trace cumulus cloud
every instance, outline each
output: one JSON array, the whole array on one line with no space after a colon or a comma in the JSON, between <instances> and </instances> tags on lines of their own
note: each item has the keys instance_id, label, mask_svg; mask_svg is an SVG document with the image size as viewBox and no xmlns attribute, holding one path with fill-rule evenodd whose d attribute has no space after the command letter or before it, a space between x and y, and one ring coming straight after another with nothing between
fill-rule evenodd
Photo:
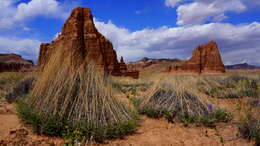
<instances>
[{"instance_id":1,"label":"cumulus cloud","mask_svg":"<svg viewBox=\"0 0 260 146\"><path fill-rule=\"evenodd\" d=\"M240 13L246 11L249 6L258 5L260 5L259 0L253 0L249 2L250 1L244 0L165 0L165 5L168 7L173 7L171 8L177 7L177 24L182 25L190 25L203 24L206 22L219 22L227 18L226 14L227 12L231 12ZM181 1L183 1L183 3L178 6L176 5Z\"/></svg>"},{"instance_id":2,"label":"cumulus cloud","mask_svg":"<svg viewBox=\"0 0 260 146\"><path fill-rule=\"evenodd\" d=\"M38 16L42 16L50 18L59 18L64 19L68 16L69 12L73 6L74 7L77 3L77 1L70 2L66 2L66 1L62 3L58 2L58 0L32 0L26 3L18 3L17 5L18 0L1 0L0 3L0 12L1 10L0 17L0 28L9 28L13 27L15 23L24 21L25 20L29 18L37 17Z\"/></svg>"},{"instance_id":3,"label":"cumulus cloud","mask_svg":"<svg viewBox=\"0 0 260 146\"><path fill-rule=\"evenodd\" d=\"M61 8L59 8L59 2L55 0L33 0L27 3L21 3L17 6L17 10L15 16L13 17L17 20L22 20L30 17L39 16L37 15L49 16L54 17L52 16L58 17L58 15L62 12L59 12Z\"/></svg>"},{"instance_id":4,"label":"cumulus cloud","mask_svg":"<svg viewBox=\"0 0 260 146\"><path fill-rule=\"evenodd\" d=\"M0 49L1 47L0 53L14 53L21 54L24 58L34 60L32 61L36 61L38 57L40 41L31 39L16 38L0 37Z\"/></svg>"},{"instance_id":5,"label":"cumulus cloud","mask_svg":"<svg viewBox=\"0 0 260 146\"><path fill-rule=\"evenodd\" d=\"M165 0L165 5L168 7L174 7L178 4L177 3L181 1L182 0Z\"/></svg>"},{"instance_id":6,"label":"cumulus cloud","mask_svg":"<svg viewBox=\"0 0 260 146\"><path fill-rule=\"evenodd\" d=\"M184 4L179 6L177 9L177 24L182 25L186 25L203 24L206 22L219 22L223 20L228 17L224 14L227 12L234 12L239 13L244 11L248 8L247 7L242 1L242 0L194 0L193 2Z\"/></svg>"},{"instance_id":7,"label":"cumulus cloud","mask_svg":"<svg viewBox=\"0 0 260 146\"><path fill-rule=\"evenodd\" d=\"M14 11L15 11L17 10L13 7L14 1L10 0L1 0L0 3L0 12L1 10L0 17L0 28L10 28L13 24L12 20L9 19L12 17Z\"/></svg>"},{"instance_id":8,"label":"cumulus cloud","mask_svg":"<svg viewBox=\"0 0 260 146\"><path fill-rule=\"evenodd\" d=\"M132 32L128 29L117 26L110 21L106 22L102 22L95 19L95 24L99 31L107 37L113 43L114 47L117 51L118 57L123 56L128 61L134 61L144 57L161 58L176 58L185 59L191 56L192 50L199 45L211 40L215 40L218 44L225 64L230 64L247 62L251 64L260 65L260 23L256 22L242 25L237 25L218 23L214 23L190 26L172 27L165 27L165 26L155 29L145 29ZM0 37L0 53L17 53L22 55L26 58L36 61L39 51L39 47L40 41L31 39L14 38Z\"/></svg>"},{"instance_id":9,"label":"cumulus cloud","mask_svg":"<svg viewBox=\"0 0 260 146\"><path fill-rule=\"evenodd\" d=\"M175 27L171 28L167 27L161 27L157 29L144 29L139 31L131 32L127 29L118 27L110 21L106 23L95 20L95 23L99 31L112 41L115 49L117 50L118 56L124 56L127 61L133 61L139 59L143 57L164 58L180 58L184 59L190 56L194 48L199 45L211 40L215 40L219 45L220 51L221 49L223 59L226 64L240 63L245 61L249 63L256 64L260 65L260 54L256 52L260 52L260 23L255 22L250 24L240 25L225 24L217 23L213 23L201 25L189 26Z\"/></svg>"}]
</instances>

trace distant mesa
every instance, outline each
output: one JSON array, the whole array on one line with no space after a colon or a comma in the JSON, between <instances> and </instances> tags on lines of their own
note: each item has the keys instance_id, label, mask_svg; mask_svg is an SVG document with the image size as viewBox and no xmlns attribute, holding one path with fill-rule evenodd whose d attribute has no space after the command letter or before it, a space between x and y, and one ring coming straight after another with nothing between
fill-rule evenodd
<instances>
[{"instance_id":1,"label":"distant mesa","mask_svg":"<svg viewBox=\"0 0 260 146\"><path fill-rule=\"evenodd\" d=\"M185 61L182 65L172 66L168 67L166 71L171 72L183 72L202 73L225 73L225 68L220 55L218 47L216 42L212 41L209 42L203 45L199 46L193 51L192 56L189 60Z\"/></svg>"},{"instance_id":2,"label":"distant mesa","mask_svg":"<svg viewBox=\"0 0 260 146\"><path fill-rule=\"evenodd\" d=\"M143 71L153 71L155 70L160 72L161 71L165 70L165 67L172 65L176 65L182 63L183 61L184 60L176 59L172 59L164 58L156 59L145 57L135 62L131 62L127 64L127 68L129 69Z\"/></svg>"},{"instance_id":3,"label":"distant mesa","mask_svg":"<svg viewBox=\"0 0 260 146\"><path fill-rule=\"evenodd\" d=\"M34 66L32 61L24 59L21 55L15 54L0 54L0 72L26 72L31 71L32 67Z\"/></svg>"},{"instance_id":4,"label":"distant mesa","mask_svg":"<svg viewBox=\"0 0 260 146\"><path fill-rule=\"evenodd\" d=\"M131 71L127 70L126 66L122 66L123 64L122 62L118 63L116 51L113 48L112 43L108 40L100 33L99 33L94 24L92 15L90 9L78 7L74 9L70 16L63 26L61 34L55 40L50 43L42 43L40 47L40 52L38 60L38 65L43 69L55 51L60 49L65 48L67 53L71 53L73 49L79 49L81 55L74 57L79 57L88 58L86 61L92 60L97 66L100 70L106 72L104 73L110 74L116 76L129 76L134 78L138 78L140 72L133 70Z\"/></svg>"},{"instance_id":5,"label":"distant mesa","mask_svg":"<svg viewBox=\"0 0 260 146\"><path fill-rule=\"evenodd\" d=\"M260 67L252 65L245 63L243 63L241 64L228 65L224 67L227 69L233 70L238 69L245 69L249 70L254 69L260 69Z\"/></svg>"}]
</instances>

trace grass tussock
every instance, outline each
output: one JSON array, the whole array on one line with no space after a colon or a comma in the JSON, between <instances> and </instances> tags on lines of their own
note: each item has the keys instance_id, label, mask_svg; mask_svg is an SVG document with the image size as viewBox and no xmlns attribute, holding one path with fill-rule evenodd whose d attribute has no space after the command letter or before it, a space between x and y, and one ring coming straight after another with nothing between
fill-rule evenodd
<instances>
[{"instance_id":1,"label":"grass tussock","mask_svg":"<svg viewBox=\"0 0 260 146\"><path fill-rule=\"evenodd\" d=\"M248 112L246 117L240 121L239 126L239 130L242 136L247 139L251 139L256 141L256 144L257 146L260 145L260 113L259 111L255 111L253 112Z\"/></svg>"},{"instance_id":2,"label":"grass tussock","mask_svg":"<svg viewBox=\"0 0 260 146\"><path fill-rule=\"evenodd\" d=\"M79 50L75 49L71 52L64 52L60 50L53 54L53 55L35 84L30 96L27 101L28 107L31 108L32 113L26 110L28 112L19 112L21 117L27 121L25 117L29 117L32 121L36 121L37 125L42 128L36 128L38 132L49 135L53 135L45 130L44 126L48 123L53 126L53 128L64 130L64 124L69 127L69 131L73 131L77 128L79 124L84 123L82 129L87 128L87 130L81 130L83 137L78 138L80 141L85 135L87 140L95 140L100 142L106 138L111 138L115 134L114 137L122 136L135 130L137 120L135 112L127 106L116 99L113 95L112 89L106 82L101 72L96 69L97 67L81 56L77 56ZM117 134L102 131L102 129L109 131L108 129L116 129L120 127L120 132ZM55 133L60 136L61 135L61 131L56 131ZM101 140L97 137L101 135L105 135ZM88 131L87 137L84 131ZM58 125L52 121L57 121ZM42 117L40 121L38 117Z\"/></svg>"},{"instance_id":3,"label":"grass tussock","mask_svg":"<svg viewBox=\"0 0 260 146\"><path fill-rule=\"evenodd\" d=\"M199 90L204 93L208 95L208 96L220 98L232 98L251 97L259 97L260 93L260 80L249 76L234 74L233 75L218 77L201 77L197 84Z\"/></svg>"},{"instance_id":4,"label":"grass tussock","mask_svg":"<svg viewBox=\"0 0 260 146\"><path fill-rule=\"evenodd\" d=\"M8 91L8 95L7 93L5 97L7 101L7 102L11 103L19 98L26 96L30 92L33 87L33 83L35 82L36 78L35 76L28 76L26 77L15 85L9 93Z\"/></svg>"},{"instance_id":5,"label":"grass tussock","mask_svg":"<svg viewBox=\"0 0 260 146\"><path fill-rule=\"evenodd\" d=\"M5 73L0 73L0 99L4 97L5 97L5 96L10 90L13 87L22 80L24 79L25 75L20 73L10 72L3 72Z\"/></svg>"},{"instance_id":6,"label":"grass tussock","mask_svg":"<svg viewBox=\"0 0 260 146\"><path fill-rule=\"evenodd\" d=\"M176 76L170 79L168 78L161 82L157 83L157 85L142 98L139 100L133 98L133 103L140 113L148 116L154 118L159 118L164 117L168 119L168 121L173 122L177 120L184 123L195 123L202 124L208 126L213 126L217 122L226 122L232 119L231 114L221 109L217 108L210 104L208 104L197 95L192 88L188 86L183 83L184 79L184 76Z\"/></svg>"},{"instance_id":7,"label":"grass tussock","mask_svg":"<svg viewBox=\"0 0 260 146\"><path fill-rule=\"evenodd\" d=\"M117 90L115 91L120 92L125 94L129 97L133 97L140 96L140 93L147 91L152 85L154 83L151 81L146 81L141 79L135 80L133 80L128 78L116 77L112 77L110 80L110 82L114 90Z\"/></svg>"}]
</instances>

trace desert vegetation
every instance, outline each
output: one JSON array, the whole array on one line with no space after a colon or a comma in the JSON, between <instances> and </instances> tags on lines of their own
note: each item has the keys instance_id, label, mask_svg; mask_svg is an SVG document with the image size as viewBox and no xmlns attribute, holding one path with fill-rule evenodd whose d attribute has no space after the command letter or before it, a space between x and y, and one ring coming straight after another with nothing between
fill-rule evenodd
<instances>
[{"instance_id":1,"label":"desert vegetation","mask_svg":"<svg viewBox=\"0 0 260 146\"><path fill-rule=\"evenodd\" d=\"M26 99L18 102L17 111L19 116L26 124L30 124L36 133L52 136L58 136L66 138L70 143L91 141L102 142L106 139L122 137L124 135L134 132L138 123L138 116L135 111L114 97L111 85L109 85L101 72L97 71L95 63L89 63L80 65L75 68L71 68L71 57L65 58L61 63L60 60L61 55L58 51L50 60L49 64L46 65L42 73L38 78L33 89ZM60 68L57 66L64 66Z\"/></svg>"},{"instance_id":2,"label":"desert vegetation","mask_svg":"<svg viewBox=\"0 0 260 146\"><path fill-rule=\"evenodd\" d=\"M241 120L239 124L239 129L242 136L247 139L252 139L256 141L256 145L260 145L260 122L259 109L258 107L258 111L251 112L247 113L246 117Z\"/></svg>"},{"instance_id":3,"label":"desert vegetation","mask_svg":"<svg viewBox=\"0 0 260 146\"><path fill-rule=\"evenodd\" d=\"M192 82L189 82L189 85L186 83L193 80L195 83L196 77L194 76L185 76L179 75L181 76L173 76L165 78L161 80L156 84L140 99L132 99L139 112L153 118L165 117L168 121L173 122L177 120L186 124L191 123L195 123L204 125L211 126L216 122L226 122L232 119L232 115L224 110L217 107L206 101L194 90L192 86Z\"/></svg>"},{"instance_id":4,"label":"desert vegetation","mask_svg":"<svg viewBox=\"0 0 260 146\"><path fill-rule=\"evenodd\" d=\"M229 76L223 77L204 77L198 82L199 90L204 93L212 97L223 98L234 98L249 97L253 97L257 98L259 95L259 78L252 76L238 75L234 74Z\"/></svg>"},{"instance_id":5,"label":"desert vegetation","mask_svg":"<svg viewBox=\"0 0 260 146\"><path fill-rule=\"evenodd\" d=\"M239 74L229 73L221 75L191 75L161 74L153 78L142 77L137 80L120 77L112 77L105 79L95 72L95 65L89 65L86 69L88 76L83 76L76 74L71 78L64 79L64 82L41 83L42 78L38 75L36 84L42 84L41 88L35 88L23 98L19 98L16 102L17 114L23 122L31 127L34 132L45 135L62 137L66 139L66 143L85 142L92 141L103 142L107 139L116 138L120 138L127 134L131 134L135 135L135 131L139 128L140 119L138 114L157 119L166 119L170 124L183 123L184 127L192 125L215 128L221 123L231 124L238 128L238 135L246 139L254 140L259 145L259 122L260 101L259 92L259 75L255 74ZM28 78L26 74L12 73L0 73L2 101L11 90L14 87ZM56 92L57 88L50 88L42 90L50 84L60 86L67 83L66 88L59 90L59 96ZM205 92L205 89L212 90L213 86L217 87L221 86L221 90L217 90L218 94L213 94L214 92ZM125 98L134 106L129 106L119 98ZM229 107L223 106L224 102L237 103ZM223 96L230 92L235 93L237 97ZM80 95L85 98L80 99L78 95ZM63 107L66 112L62 112ZM118 93L122 96L117 97ZM47 92L45 94L39 92Z\"/></svg>"},{"instance_id":6,"label":"desert vegetation","mask_svg":"<svg viewBox=\"0 0 260 146\"><path fill-rule=\"evenodd\" d=\"M6 91L7 91L16 84L24 78L25 77L21 74L6 72L5 73L1 73L0 80L0 97L3 97Z\"/></svg>"},{"instance_id":7,"label":"desert vegetation","mask_svg":"<svg viewBox=\"0 0 260 146\"><path fill-rule=\"evenodd\" d=\"M165 118L168 122L173 123L179 122L187 126L188 124L192 124L209 127L214 127L220 123L233 123L240 129L238 135L247 139L255 140L258 145L259 141L259 125L260 89L259 74L251 73L242 73L230 72L226 74L198 75L193 75L189 74L185 75L181 74L161 74L156 76L156 78L148 78L145 76L138 80L128 81L128 79L122 79L115 78L113 83L116 91L118 90L127 95L138 112L142 115L146 115L151 118ZM233 103L234 101L238 102L235 109L221 107L221 102L228 102ZM141 87L146 89L142 91L139 88ZM129 90L124 90L127 86ZM246 103L242 103L242 101L246 101ZM129 94L133 96L128 96Z\"/></svg>"}]
</instances>

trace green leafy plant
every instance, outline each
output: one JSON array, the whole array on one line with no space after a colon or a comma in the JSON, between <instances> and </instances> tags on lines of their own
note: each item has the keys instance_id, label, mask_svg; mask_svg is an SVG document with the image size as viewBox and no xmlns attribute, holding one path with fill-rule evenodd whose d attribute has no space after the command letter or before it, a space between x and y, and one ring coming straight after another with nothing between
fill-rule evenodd
<instances>
[{"instance_id":1,"label":"green leafy plant","mask_svg":"<svg viewBox=\"0 0 260 146\"><path fill-rule=\"evenodd\" d=\"M251 139L255 140L256 141L256 145L260 145L260 118L259 116L255 116L251 113L250 113L245 117L247 118L242 119L240 123L239 124L239 130L241 134L244 138Z\"/></svg>"},{"instance_id":2,"label":"green leafy plant","mask_svg":"<svg viewBox=\"0 0 260 146\"><path fill-rule=\"evenodd\" d=\"M33 108L28 105L25 100L17 100L17 112L19 116L23 122L32 126L33 130L37 133L46 135L51 136L56 136L63 137L67 139L68 143L74 144L76 142L85 142L89 140L94 140L97 142L102 142L106 139L116 138L120 138L125 135L133 133L138 125L139 120L137 114L133 119L128 121L122 122L116 125L110 125L98 127L93 123L89 123L84 121L79 122L74 126L71 125L68 120L61 120L53 116L49 116L47 117L38 112Z\"/></svg>"}]
</instances>

